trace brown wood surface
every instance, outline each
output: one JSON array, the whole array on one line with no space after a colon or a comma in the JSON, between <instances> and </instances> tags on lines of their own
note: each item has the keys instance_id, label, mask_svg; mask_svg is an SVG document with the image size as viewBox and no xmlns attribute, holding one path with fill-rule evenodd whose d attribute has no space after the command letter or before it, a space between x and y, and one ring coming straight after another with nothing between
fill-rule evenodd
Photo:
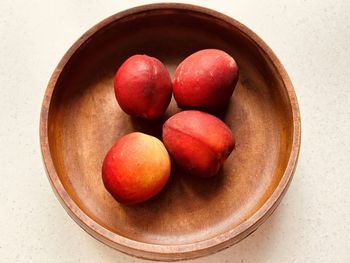
<instances>
[{"instance_id":1,"label":"brown wood surface","mask_svg":"<svg viewBox=\"0 0 350 263\"><path fill-rule=\"evenodd\" d=\"M296 98L292 85L284 68L266 44L251 31L233 19L208 9L184 4L154 4L131 9L117 14L99 23L82 36L69 50L62 59L53 74L46 91L42 107L40 126L41 149L48 176L58 198L72 218L90 234L107 245L134 256L157 260L175 260L193 258L213 253L236 243L254 231L277 207L291 180L296 164L300 146L300 117ZM236 138L236 148L229 158L218 176L208 179L196 178L182 174L174 168L169 183L159 195L144 204L128 207L117 203L105 189L101 177L101 165L107 151L116 139L132 131L140 131L160 137L162 124L166 118L179 110L173 100L162 120L150 122L129 117L119 107L115 100L113 88L113 76L120 64L128 57L134 54L147 54L158 58L165 63L171 74L180 61L193 52L205 48L217 48L226 51L235 58L240 68L240 79L228 108L221 116L231 128Z\"/></svg>"}]
</instances>

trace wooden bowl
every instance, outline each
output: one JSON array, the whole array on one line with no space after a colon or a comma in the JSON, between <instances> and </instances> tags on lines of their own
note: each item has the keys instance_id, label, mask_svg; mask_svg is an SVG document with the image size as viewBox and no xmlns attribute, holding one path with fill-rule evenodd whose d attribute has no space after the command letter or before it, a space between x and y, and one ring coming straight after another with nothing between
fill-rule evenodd
<instances>
[{"instance_id":1,"label":"wooden bowl","mask_svg":"<svg viewBox=\"0 0 350 263\"><path fill-rule=\"evenodd\" d=\"M49 180L59 200L72 218L86 231L101 242L133 256L156 260L181 260L207 255L233 245L257 229L277 207L291 180L296 164L300 146L300 119L296 96L286 71L271 50L257 35L235 20L217 12L200 7L182 4L153 4L130 9L110 17L95 26L77 40L64 56L55 70L48 85L42 105L40 125L41 149ZM207 179L196 178L174 171L168 184L160 194L146 203L135 206L124 206L115 201L102 185L101 167L104 156L116 139L132 131L140 131L160 137L162 124L166 118L179 110L173 100L162 120L150 122L129 117L119 107L115 99L113 88L113 76L123 61L133 54L144 53L158 58L165 63L171 74L182 59L194 52L206 48L217 48L226 51L235 58L240 68L240 79L226 113L222 117L232 129L237 141L236 148L229 158L218 176Z\"/></svg>"}]
</instances>

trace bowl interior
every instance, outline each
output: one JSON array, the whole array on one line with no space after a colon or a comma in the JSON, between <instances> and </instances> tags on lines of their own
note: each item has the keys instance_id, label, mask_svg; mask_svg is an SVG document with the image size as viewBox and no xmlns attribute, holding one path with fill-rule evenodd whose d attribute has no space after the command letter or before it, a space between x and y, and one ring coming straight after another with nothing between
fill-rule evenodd
<instances>
[{"instance_id":1,"label":"bowl interior","mask_svg":"<svg viewBox=\"0 0 350 263\"><path fill-rule=\"evenodd\" d=\"M209 239L233 229L244 222L260 209L277 187L285 171L291 152L293 133L293 125L291 104L281 77L265 53L250 38L237 28L211 16L194 12L157 10L124 17L103 27L80 46L72 55L60 74L52 95L48 119L48 135L51 157L58 176L68 194L85 214L105 228L117 234L130 239L146 243L166 245L188 244ZM129 117L119 107L115 99L113 88L113 77L117 69L125 59L134 54L146 54L159 58L167 67L171 74L182 59L194 52L206 48L217 48L226 51L235 58L240 68L240 79L226 112L220 116L231 128L236 138L236 147L218 176L207 179L195 178L184 174L174 168L169 182L163 191L148 202L135 206L124 206L115 201L103 186L101 175L101 166L105 154L118 138L132 131L140 131L160 137L162 125L165 119L179 110L173 99L163 119L156 121L146 121Z\"/></svg>"}]
</instances>

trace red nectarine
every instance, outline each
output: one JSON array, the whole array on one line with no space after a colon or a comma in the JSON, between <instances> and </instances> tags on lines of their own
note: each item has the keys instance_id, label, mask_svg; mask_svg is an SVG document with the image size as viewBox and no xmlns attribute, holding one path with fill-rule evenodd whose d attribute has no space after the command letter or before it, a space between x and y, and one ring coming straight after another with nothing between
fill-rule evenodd
<instances>
[{"instance_id":1,"label":"red nectarine","mask_svg":"<svg viewBox=\"0 0 350 263\"><path fill-rule=\"evenodd\" d=\"M195 109L212 112L220 111L226 107L231 97L237 83L239 74L238 66L233 58L223 51L215 49L205 49L197 52L191 55L181 62L175 72L173 82L173 91L174 97L179 107L185 109Z\"/></svg>"},{"instance_id":2,"label":"red nectarine","mask_svg":"<svg viewBox=\"0 0 350 263\"><path fill-rule=\"evenodd\" d=\"M172 88L171 78L165 66L158 59L145 55L134 55L125 61L118 70L114 78L114 85L115 95L118 102L123 111L130 115L143 117L147 119L157 119L165 112L171 100Z\"/></svg>"},{"instance_id":3,"label":"red nectarine","mask_svg":"<svg viewBox=\"0 0 350 263\"><path fill-rule=\"evenodd\" d=\"M207 113L199 111L190 110L188 111L183 111L174 115L165 122L163 128L163 141L165 146L175 161L177 165L192 174L204 177L209 177L215 175L233 150L235 142L233 135L230 129L226 124L216 117Z\"/></svg>"},{"instance_id":4,"label":"red nectarine","mask_svg":"<svg viewBox=\"0 0 350 263\"><path fill-rule=\"evenodd\" d=\"M124 136L117 141L108 152L104 160L102 170L102 176L103 182L106 188L117 201L126 204L136 204L147 200L157 194L165 185L168 180L170 174L171 166L169 155L162 142L155 137L138 132L134 132Z\"/></svg>"}]
</instances>

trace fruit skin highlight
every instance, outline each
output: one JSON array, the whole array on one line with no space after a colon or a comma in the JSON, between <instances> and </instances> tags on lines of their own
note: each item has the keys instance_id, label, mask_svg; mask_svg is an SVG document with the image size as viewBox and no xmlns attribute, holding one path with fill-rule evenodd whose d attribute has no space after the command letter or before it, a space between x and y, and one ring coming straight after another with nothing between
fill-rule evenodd
<instances>
[{"instance_id":1,"label":"fruit skin highlight","mask_svg":"<svg viewBox=\"0 0 350 263\"><path fill-rule=\"evenodd\" d=\"M148 119L157 119L165 112L170 102L172 93L172 85L170 76L165 66L156 58L145 55L134 55L127 59L120 67L114 77L114 88L116 99L123 111L132 116L141 117Z\"/></svg>"},{"instance_id":2,"label":"fruit skin highlight","mask_svg":"<svg viewBox=\"0 0 350 263\"><path fill-rule=\"evenodd\" d=\"M174 115L165 122L163 126L163 142L168 151L175 161L177 165L189 173L195 175L202 177L211 177L218 173L219 170L234 148L235 142L233 135L230 129L226 124L216 117L207 113L199 111L190 110L180 112Z\"/></svg>"},{"instance_id":3,"label":"fruit skin highlight","mask_svg":"<svg viewBox=\"0 0 350 263\"><path fill-rule=\"evenodd\" d=\"M105 187L118 202L125 204L135 204L143 202L158 194L166 184L169 178L171 169L171 163L170 158L166 149L161 141L155 137L138 132L134 132L124 136L117 141L108 152L104 160L102 168L102 177Z\"/></svg>"},{"instance_id":4,"label":"fruit skin highlight","mask_svg":"<svg viewBox=\"0 0 350 263\"><path fill-rule=\"evenodd\" d=\"M194 53L181 62L174 73L173 86L173 91L174 97L179 107L185 109L194 109L211 112L218 112L223 110L227 105L232 95L239 77L239 72L238 65L232 57L223 51L215 49L206 49Z\"/></svg>"}]
</instances>

